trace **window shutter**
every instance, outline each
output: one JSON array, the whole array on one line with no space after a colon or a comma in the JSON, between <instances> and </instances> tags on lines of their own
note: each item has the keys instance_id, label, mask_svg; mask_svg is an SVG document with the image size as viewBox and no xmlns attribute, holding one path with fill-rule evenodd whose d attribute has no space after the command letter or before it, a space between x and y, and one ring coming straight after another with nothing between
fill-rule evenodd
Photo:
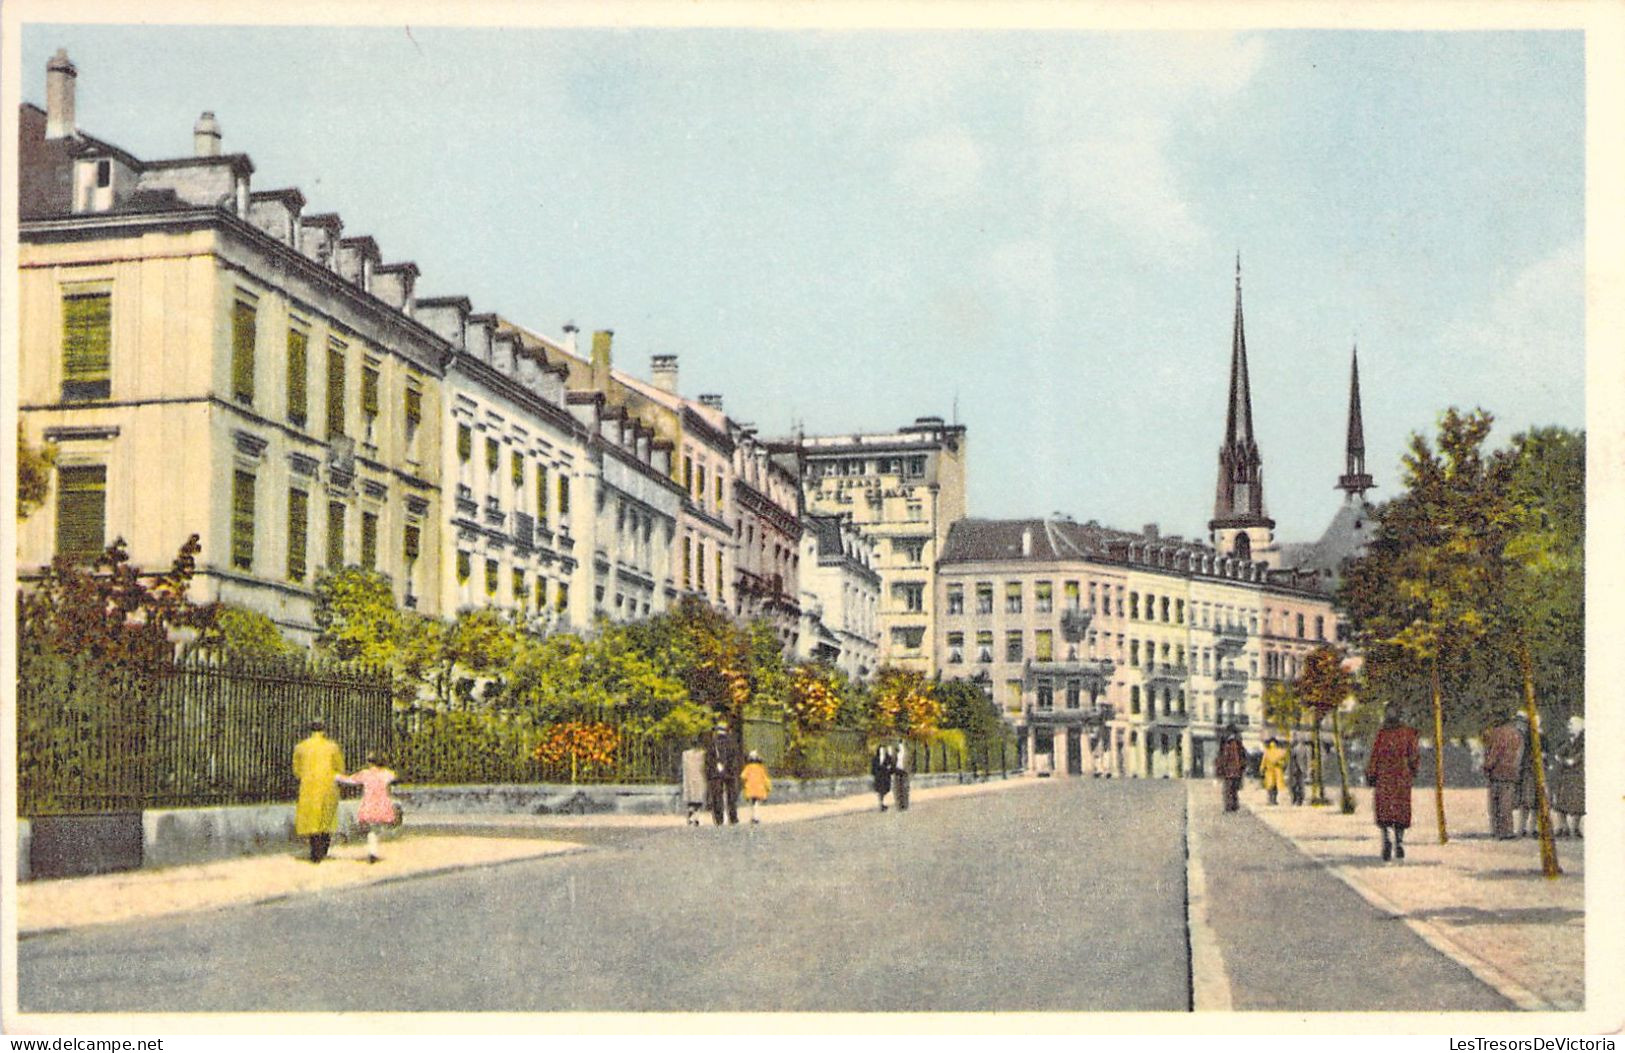
<instances>
[{"instance_id":1,"label":"window shutter","mask_svg":"<svg viewBox=\"0 0 1625 1053\"><path fill-rule=\"evenodd\" d=\"M252 570L254 549L255 493L256 478L254 473L239 470L234 473L231 533L231 560L235 569Z\"/></svg>"},{"instance_id":2,"label":"window shutter","mask_svg":"<svg viewBox=\"0 0 1625 1053\"><path fill-rule=\"evenodd\" d=\"M486 465L489 472L496 472L500 465L500 446L496 439L488 438L486 442Z\"/></svg>"},{"instance_id":3,"label":"window shutter","mask_svg":"<svg viewBox=\"0 0 1625 1053\"><path fill-rule=\"evenodd\" d=\"M362 373L361 398L361 406L363 413L370 417L377 417L379 410L379 371L365 366Z\"/></svg>"},{"instance_id":4,"label":"window shutter","mask_svg":"<svg viewBox=\"0 0 1625 1053\"><path fill-rule=\"evenodd\" d=\"M289 489L288 554L287 572L290 580L303 581L306 575L308 503L308 494L298 489Z\"/></svg>"},{"instance_id":5,"label":"window shutter","mask_svg":"<svg viewBox=\"0 0 1625 1053\"><path fill-rule=\"evenodd\" d=\"M471 556L468 552L459 550L457 554L457 578L459 583L466 583L471 575Z\"/></svg>"},{"instance_id":6,"label":"window shutter","mask_svg":"<svg viewBox=\"0 0 1625 1053\"><path fill-rule=\"evenodd\" d=\"M362 517L361 552L361 565L366 569L370 570L375 569L377 552L377 526L378 518L374 513L363 512Z\"/></svg>"},{"instance_id":7,"label":"window shutter","mask_svg":"<svg viewBox=\"0 0 1625 1053\"><path fill-rule=\"evenodd\" d=\"M327 539L327 566L331 569L340 569L344 563L346 506L340 502L331 502L328 506Z\"/></svg>"},{"instance_id":8,"label":"window shutter","mask_svg":"<svg viewBox=\"0 0 1625 1053\"><path fill-rule=\"evenodd\" d=\"M487 559L485 563L485 588L488 595L496 595L499 585L499 568L496 561Z\"/></svg>"},{"instance_id":9,"label":"window shutter","mask_svg":"<svg viewBox=\"0 0 1625 1053\"><path fill-rule=\"evenodd\" d=\"M545 525L548 519L548 476L546 464L539 464L537 470L537 498L536 513L538 522Z\"/></svg>"},{"instance_id":10,"label":"window shutter","mask_svg":"<svg viewBox=\"0 0 1625 1053\"><path fill-rule=\"evenodd\" d=\"M103 293L67 295L63 299L64 334L63 339L63 398L106 398L110 389L110 312L111 294Z\"/></svg>"},{"instance_id":11,"label":"window shutter","mask_svg":"<svg viewBox=\"0 0 1625 1053\"><path fill-rule=\"evenodd\" d=\"M64 466L57 469L57 509L56 554L76 558L92 559L105 549L105 518L106 466Z\"/></svg>"},{"instance_id":12,"label":"window shutter","mask_svg":"<svg viewBox=\"0 0 1625 1053\"><path fill-rule=\"evenodd\" d=\"M255 390L255 346L256 310L252 304L240 300L234 302L232 318L232 391L234 399L246 403L252 403Z\"/></svg>"},{"instance_id":13,"label":"window shutter","mask_svg":"<svg viewBox=\"0 0 1625 1053\"><path fill-rule=\"evenodd\" d=\"M522 455L516 450L512 456L512 480L514 485L522 487L524 483L524 461Z\"/></svg>"},{"instance_id":14,"label":"window shutter","mask_svg":"<svg viewBox=\"0 0 1625 1053\"><path fill-rule=\"evenodd\" d=\"M306 422L308 394L308 335L302 331L290 330L288 334L287 351L287 416L290 421L301 426Z\"/></svg>"},{"instance_id":15,"label":"window shutter","mask_svg":"<svg viewBox=\"0 0 1625 1053\"><path fill-rule=\"evenodd\" d=\"M329 438L345 436L346 368L346 356L342 347L329 347L328 356L327 381L327 434Z\"/></svg>"},{"instance_id":16,"label":"window shutter","mask_svg":"<svg viewBox=\"0 0 1625 1053\"><path fill-rule=\"evenodd\" d=\"M420 424L422 415L422 393L420 389L414 388L407 388L405 393L404 408L406 420L409 428L415 428Z\"/></svg>"},{"instance_id":17,"label":"window shutter","mask_svg":"<svg viewBox=\"0 0 1625 1053\"><path fill-rule=\"evenodd\" d=\"M405 558L409 561L417 559L420 553L420 528L413 526L406 526L404 534L404 550Z\"/></svg>"},{"instance_id":18,"label":"window shutter","mask_svg":"<svg viewBox=\"0 0 1625 1053\"><path fill-rule=\"evenodd\" d=\"M558 480L558 508L561 516L568 515L570 508L570 495L569 484L571 479L567 476L561 475Z\"/></svg>"},{"instance_id":19,"label":"window shutter","mask_svg":"<svg viewBox=\"0 0 1625 1053\"><path fill-rule=\"evenodd\" d=\"M524 570L516 567L512 571L513 600L517 604L523 604L526 597L526 576Z\"/></svg>"},{"instance_id":20,"label":"window shutter","mask_svg":"<svg viewBox=\"0 0 1625 1053\"><path fill-rule=\"evenodd\" d=\"M464 424L458 424L458 452L460 461L466 463L472 458L472 435L471 428Z\"/></svg>"}]
</instances>

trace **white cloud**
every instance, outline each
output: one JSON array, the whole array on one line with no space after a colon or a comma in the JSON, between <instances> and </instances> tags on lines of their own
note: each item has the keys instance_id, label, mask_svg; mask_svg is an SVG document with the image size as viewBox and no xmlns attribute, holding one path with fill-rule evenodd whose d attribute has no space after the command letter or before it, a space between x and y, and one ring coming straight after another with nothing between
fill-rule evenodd
<instances>
[{"instance_id":1,"label":"white cloud","mask_svg":"<svg viewBox=\"0 0 1625 1053\"><path fill-rule=\"evenodd\" d=\"M1471 357L1495 360L1537 376L1557 361L1572 361L1578 370L1583 359L1585 303L1584 240L1574 239L1516 273L1495 299L1473 317L1461 319L1453 329L1449 343Z\"/></svg>"}]
</instances>

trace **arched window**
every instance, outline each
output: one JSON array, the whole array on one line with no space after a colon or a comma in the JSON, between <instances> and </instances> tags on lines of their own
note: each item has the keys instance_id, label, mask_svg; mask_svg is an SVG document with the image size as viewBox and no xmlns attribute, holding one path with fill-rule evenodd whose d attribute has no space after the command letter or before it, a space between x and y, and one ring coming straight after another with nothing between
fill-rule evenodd
<instances>
[{"instance_id":1,"label":"arched window","mask_svg":"<svg viewBox=\"0 0 1625 1053\"><path fill-rule=\"evenodd\" d=\"M1236 537L1233 550L1233 554L1237 559L1244 560L1250 559L1250 538L1248 534L1244 533L1240 533Z\"/></svg>"}]
</instances>

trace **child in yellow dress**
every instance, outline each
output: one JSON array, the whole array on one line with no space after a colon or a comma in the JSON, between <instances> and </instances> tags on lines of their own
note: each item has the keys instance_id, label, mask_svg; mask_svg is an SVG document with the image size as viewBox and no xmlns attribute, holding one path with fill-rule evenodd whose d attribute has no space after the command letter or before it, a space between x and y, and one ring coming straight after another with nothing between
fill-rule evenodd
<instances>
[{"instance_id":1,"label":"child in yellow dress","mask_svg":"<svg viewBox=\"0 0 1625 1053\"><path fill-rule=\"evenodd\" d=\"M758 804L767 798L771 790L771 778L757 751L751 751L748 756L748 762L740 773L743 786L743 795L750 805L750 823L755 824L760 822L757 813Z\"/></svg>"}]
</instances>

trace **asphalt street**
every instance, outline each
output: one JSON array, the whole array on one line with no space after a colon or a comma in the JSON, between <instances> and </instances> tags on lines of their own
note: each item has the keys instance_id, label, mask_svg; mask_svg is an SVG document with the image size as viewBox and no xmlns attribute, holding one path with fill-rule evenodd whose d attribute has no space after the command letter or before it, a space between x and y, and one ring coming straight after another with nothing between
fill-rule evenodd
<instances>
[{"instance_id":1,"label":"asphalt street","mask_svg":"<svg viewBox=\"0 0 1625 1053\"><path fill-rule=\"evenodd\" d=\"M917 803L908 813L868 813L753 828L675 828L602 841L587 852L167 919L41 935L19 943L19 1003L28 1012L182 1011L772 1011L1187 1010L1190 1000L1185 912L1184 785L1178 782L1044 781L995 793Z\"/></svg>"}]
</instances>

